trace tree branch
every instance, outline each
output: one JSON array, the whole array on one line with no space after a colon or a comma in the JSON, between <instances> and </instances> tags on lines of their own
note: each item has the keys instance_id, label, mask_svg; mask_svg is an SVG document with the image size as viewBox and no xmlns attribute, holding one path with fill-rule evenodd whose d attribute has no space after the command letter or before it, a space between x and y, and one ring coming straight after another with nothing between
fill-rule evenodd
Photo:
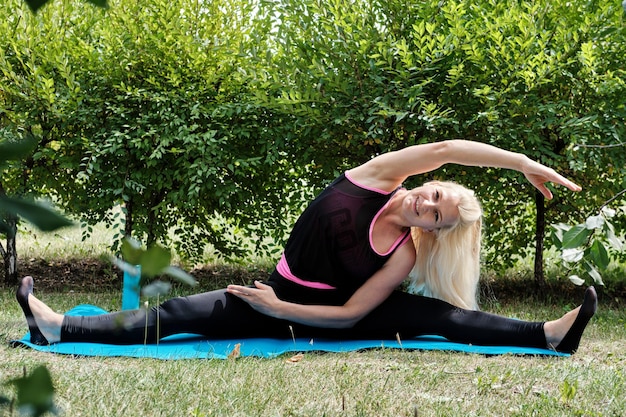
<instances>
[{"instance_id":1,"label":"tree branch","mask_svg":"<svg viewBox=\"0 0 626 417\"><path fill-rule=\"evenodd\" d=\"M614 196L608 200L600 207L599 211L601 212L603 208L607 206L612 202L618 198L622 195L626 193L626 189L623 189L623 190L619 192Z\"/></svg>"},{"instance_id":2,"label":"tree branch","mask_svg":"<svg viewBox=\"0 0 626 417\"><path fill-rule=\"evenodd\" d=\"M577 144L573 145L576 147L583 148L593 148L606 149L619 147L626 146L626 143L617 143L619 144L601 145L595 145Z\"/></svg>"}]
</instances>

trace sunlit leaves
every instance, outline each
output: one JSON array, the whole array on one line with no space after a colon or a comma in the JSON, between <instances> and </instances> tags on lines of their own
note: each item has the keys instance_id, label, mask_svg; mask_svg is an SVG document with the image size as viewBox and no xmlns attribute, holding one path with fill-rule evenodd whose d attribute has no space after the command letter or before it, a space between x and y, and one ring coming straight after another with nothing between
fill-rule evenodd
<instances>
[{"instance_id":1,"label":"sunlit leaves","mask_svg":"<svg viewBox=\"0 0 626 417\"><path fill-rule=\"evenodd\" d=\"M604 218L601 214L596 216L591 216L586 219L585 226L586 228L591 230L598 229L602 228L604 224Z\"/></svg>"},{"instance_id":2,"label":"sunlit leaves","mask_svg":"<svg viewBox=\"0 0 626 417\"><path fill-rule=\"evenodd\" d=\"M8 213L20 216L34 225L42 231L52 231L64 227L72 225L72 222L55 211L43 203L15 197L10 197L0 194L0 215L4 215ZM31 153L37 144L37 139L32 135L26 135L25 139L13 141L4 141L0 142L0 168L3 168L4 163L10 161L24 159ZM0 233L12 237L14 230L10 227L0 218Z\"/></svg>"},{"instance_id":3,"label":"sunlit leaves","mask_svg":"<svg viewBox=\"0 0 626 417\"><path fill-rule=\"evenodd\" d=\"M603 284L602 272L609 268L611 261L611 251L618 256L624 246L621 238L616 237L611 219L615 216L615 210L603 208L598 215L589 216L584 223L572 226L564 224L553 225L553 243L561 252L561 258L571 269L583 271L597 284ZM586 281L577 274L570 274L569 280L577 285L582 285Z\"/></svg>"},{"instance_id":4,"label":"sunlit leaves","mask_svg":"<svg viewBox=\"0 0 626 417\"><path fill-rule=\"evenodd\" d=\"M132 226L132 234L147 242L160 241L191 258L203 256L208 243L222 257L253 252L274 257L266 237L280 243L304 201L339 172L387 150L454 137L483 141L527 154L581 183L588 192L575 194L556 187L554 200L546 205L547 222L581 223L581 206L598 204L602 196L622 186L625 152L598 149L598 145L617 143L624 135L623 77L624 29L619 3L607 2L589 5L560 1L411 2L358 0L349 3L312 1L260 2L233 0L200 3L190 0L135 2L123 0L104 14L78 0L58 5L51 1L46 12L37 14L38 25L27 25L30 42L14 36L9 23L1 37L8 40L0 64L16 130L31 126L44 139L35 151L31 175L33 186L55 195L68 212L80 212L88 223L105 222L121 237ZM434 174L475 188L485 207L485 262L489 268L510 267L517 258L529 255L535 232L532 187L517 173L446 166ZM618 246L624 220L614 220L616 231L607 241L606 248ZM250 235L254 243L245 248L234 232ZM572 245L585 238L586 231L577 231L568 241ZM122 218L112 218L110 207L122 207ZM589 224L587 230L598 231L599 225Z\"/></svg>"},{"instance_id":5,"label":"sunlit leaves","mask_svg":"<svg viewBox=\"0 0 626 417\"><path fill-rule=\"evenodd\" d=\"M563 248L569 249L578 247L579 246L586 242L591 233L591 231L584 225L577 225L568 230L563 236Z\"/></svg>"},{"instance_id":6,"label":"sunlit leaves","mask_svg":"<svg viewBox=\"0 0 626 417\"><path fill-rule=\"evenodd\" d=\"M581 278L577 275L571 275L570 277L569 275L569 280L575 285L580 286L584 284L585 282L585 280Z\"/></svg>"},{"instance_id":7,"label":"sunlit leaves","mask_svg":"<svg viewBox=\"0 0 626 417\"><path fill-rule=\"evenodd\" d=\"M563 250L562 255L562 259L567 262L577 262L581 260L582 260L584 254L584 250L579 248L568 248Z\"/></svg>"},{"instance_id":8,"label":"sunlit leaves","mask_svg":"<svg viewBox=\"0 0 626 417\"><path fill-rule=\"evenodd\" d=\"M7 85L6 99L11 105L17 129L34 126L41 140L28 171L31 187L52 194L68 213L79 214L87 224L104 223L113 229L118 240L132 227L132 235L148 242L159 241L174 248L183 258L199 259L210 244L217 257L241 256L252 251L267 256L272 249L267 244L269 236L280 242L292 218L286 213L301 202L296 175L298 149L289 142L297 133L287 122L291 114L279 114L265 102L267 91L260 85L267 68L252 59L252 50L264 49L272 25L253 2L234 0L204 3L201 8L194 0L159 0L142 3L120 1L105 14L79 0L62 4L51 2L34 18L42 23L28 27L30 40L12 36L9 25L1 35L8 40L4 60L0 59L0 73L12 75L3 85ZM24 178L17 167L12 174L16 181ZM253 236L243 242L238 237ZM71 31L63 30L71 22Z\"/></svg>"}]
</instances>

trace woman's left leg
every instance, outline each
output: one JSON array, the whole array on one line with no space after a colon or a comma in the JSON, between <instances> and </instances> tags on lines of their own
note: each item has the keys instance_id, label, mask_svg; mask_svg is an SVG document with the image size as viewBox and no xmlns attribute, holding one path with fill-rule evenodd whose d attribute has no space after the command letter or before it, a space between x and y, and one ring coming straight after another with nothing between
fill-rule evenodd
<instances>
[{"instance_id":1,"label":"woman's left leg","mask_svg":"<svg viewBox=\"0 0 626 417\"><path fill-rule=\"evenodd\" d=\"M419 335L431 334L443 336L452 341L480 345L501 345L545 348L550 347L560 352L573 353L577 350L583 333L589 321L597 310L597 295L593 286L586 289L582 305L564 315L559 319L547 322L529 322L507 318L489 313L478 311L465 310L439 300L396 291L377 308L368 315L346 334L352 337L375 337L379 338L411 337Z\"/></svg>"},{"instance_id":2,"label":"woman's left leg","mask_svg":"<svg viewBox=\"0 0 626 417\"><path fill-rule=\"evenodd\" d=\"M350 332L350 337L370 337L394 339L398 334L402 339L426 334L443 336L451 341L470 344L485 345L503 345L536 347L545 348L547 345L542 322L529 322L507 318L486 312L461 309L446 302L437 299L395 291L389 298L356 325Z\"/></svg>"}]
</instances>

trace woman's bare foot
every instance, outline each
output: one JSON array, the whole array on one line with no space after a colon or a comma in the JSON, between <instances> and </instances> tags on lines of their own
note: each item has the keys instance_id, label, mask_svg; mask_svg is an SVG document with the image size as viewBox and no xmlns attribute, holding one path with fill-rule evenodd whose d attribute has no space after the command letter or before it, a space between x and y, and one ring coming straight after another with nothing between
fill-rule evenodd
<instances>
[{"instance_id":1,"label":"woman's bare foot","mask_svg":"<svg viewBox=\"0 0 626 417\"><path fill-rule=\"evenodd\" d=\"M586 326L591 318L595 313L597 309L597 295L594 287L589 287L585 293L583 304L575 309L567 313L559 319L545 323L544 328L547 343L549 347L557 351L565 353L575 353L578 348L582 335Z\"/></svg>"},{"instance_id":2,"label":"woman's bare foot","mask_svg":"<svg viewBox=\"0 0 626 417\"><path fill-rule=\"evenodd\" d=\"M33 295L33 287L34 283L32 277L28 276L23 278L16 294L16 298L22 309L26 317L30 333L31 343L39 345L46 345L60 341L60 333L63 315L56 313L45 304Z\"/></svg>"}]
</instances>

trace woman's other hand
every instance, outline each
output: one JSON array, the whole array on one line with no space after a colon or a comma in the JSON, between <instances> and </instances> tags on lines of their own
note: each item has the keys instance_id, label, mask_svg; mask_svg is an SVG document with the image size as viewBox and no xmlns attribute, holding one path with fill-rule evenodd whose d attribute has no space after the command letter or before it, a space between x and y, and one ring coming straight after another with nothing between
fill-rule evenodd
<instances>
[{"instance_id":1,"label":"woman's other hand","mask_svg":"<svg viewBox=\"0 0 626 417\"><path fill-rule=\"evenodd\" d=\"M552 199L554 194L546 187L545 183L550 182L564 186L573 191L579 191L583 188L559 174L556 171L530 159L528 157L522 166L521 171L530 183L534 185L547 199Z\"/></svg>"},{"instance_id":2,"label":"woman's other hand","mask_svg":"<svg viewBox=\"0 0 626 417\"><path fill-rule=\"evenodd\" d=\"M277 312L277 308L280 303L280 299L276 296L272 287L259 281L254 281L255 287L232 285L227 285L227 292L238 297L246 302L255 310L261 313L269 316L276 317Z\"/></svg>"}]
</instances>

